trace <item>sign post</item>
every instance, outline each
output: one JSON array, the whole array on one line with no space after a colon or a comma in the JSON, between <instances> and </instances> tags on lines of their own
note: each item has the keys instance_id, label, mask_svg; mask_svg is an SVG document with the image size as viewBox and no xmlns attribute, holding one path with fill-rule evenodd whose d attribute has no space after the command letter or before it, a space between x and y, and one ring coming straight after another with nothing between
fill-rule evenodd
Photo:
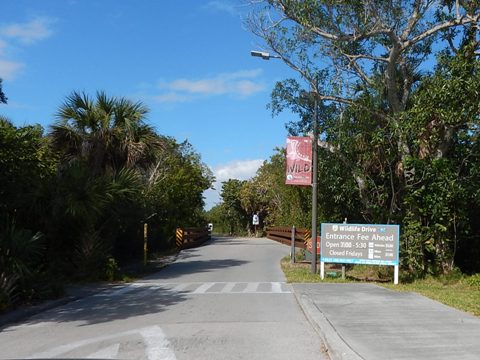
<instances>
[{"instance_id":1,"label":"sign post","mask_svg":"<svg viewBox=\"0 0 480 360\"><path fill-rule=\"evenodd\" d=\"M315 95L313 139L310 137L288 137L286 151L286 179L285 183L288 185L297 185L312 186L312 236L315 240L317 236L317 189L318 155L317 148L318 132L317 109L317 98ZM316 266L317 262L316 251L317 246L316 242L312 242L313 249L312 254L311 269L312 273L316 273Z\"/></svg>"},{"instance_id":2,"label":"sign post","mask_svg":"<svg viewBox=\"0 0 480 360\"><path fill-rule=\"evenodd\" d=\"M259 224L259 218L258 214L254 214L252 218L252 223L254 226L255 232L255 236L257 236L257 227Z\"/></svg>"},{"instance_id":3,"label":"sign post","mask_svg":"<svg viewBox=\"0 0 480 360\"><path fill-rule=\"evenodd\" d=\"M292 264L295 263L295 241L296 229L294 225L291 230L291 262Z\"/></svg>"},{"instance_id":4,"label":"sign post","mask_svg":"<svg viewBox=\"0 0 480 360\"><path fill-rule=\"evenodd\" d=\"M399 248L399 225L387 225L377 224L373 225L363 224L337 224L325 223L321 225L321 261L320 268L321 278L324 279L324 262L341 263L379 265L390 265L395 267L394 272L394 284L398 284Z\"/></svg>"}]
</instances>

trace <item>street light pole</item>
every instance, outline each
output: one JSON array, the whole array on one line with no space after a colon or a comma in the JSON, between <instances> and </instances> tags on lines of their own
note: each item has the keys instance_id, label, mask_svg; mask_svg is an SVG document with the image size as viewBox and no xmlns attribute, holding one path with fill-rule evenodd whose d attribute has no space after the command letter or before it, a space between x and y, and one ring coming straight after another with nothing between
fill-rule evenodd
<instances>
[{"instance_id":1,"label":"street light pole","mask_svg":"<svg viewBox=\"0 0 480 360\"><path fill-rule=\"evenodd\" d=\"M311 93L314 97L313 127L313 140L312 144L313 160L312 199L312 217L311 221L312 225L311 231L312 243L312 251L311 272L316 275L317 269L317 205L318 183L318 112L318 105L317 88L313 89L313 85L311 88ZM262 58L264 60L269 60L272 58L281 58L280 56L271 54L267 52L251 51L251 56Z\"/></svg>"},{"instance_id":2,"label":"street light pole","mask_svg":"<svg viewBox=\"0 0 480 360\"><path fill-rule=\"evenodd\" d=\"M317 205L318 183L318 112L318 100L316 95L316 89L312 93L314 97L313 127L313 145L312 143L313 161L312 198L312 227L311 231L312 241L312 251L311 272L316 275L317 269Z\"/></svg>"}]
</instances>

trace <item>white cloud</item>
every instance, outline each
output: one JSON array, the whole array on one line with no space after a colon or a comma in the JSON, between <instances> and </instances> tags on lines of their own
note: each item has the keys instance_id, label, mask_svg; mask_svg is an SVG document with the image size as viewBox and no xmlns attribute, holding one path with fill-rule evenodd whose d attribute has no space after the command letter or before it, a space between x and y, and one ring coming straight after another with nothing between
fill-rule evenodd
<instances>
[{"instance_id":1,"label":"white cloud","mask_svg":"<svg viewBox=\"0 0 480 360\"><path fill-rule=\"evenodd\" d=\"M206 94L220 94L224 93L228 90L224 81L219 79L206 79L194 81L185 79L179 79L167 84L165 84L165 88L176 91L191 93Z\"/></svg>"},{"instance_id":2,"label":"white cloud","mask_svg":"<svg viewBox=\"0 0 480 360\"><path fill-rule=\"evenodd\" d=\"M54 20L47 18L37 18L27 23L17 23L6 25L0 27L0 36L7 38L16 39L25 44L30 44L43 39L47 38L53 34L53 32L50 27Z\"/></svg>"},{"instance_id":3,"label":"white cloud","mask_svg":"<svg viewBox=\"0 0 480 360\"><path fill-rule=\"evenodd\" d=\"M163 103L170 102L187 102L191 99L189 97L184 95L173 92L170 92L151 97L154 101Z\"/></svg>"},{"instance_id":4,"label":"white cloud","mask_svg":"<svg viewBox=\"0 0 480 360\"><path fill-rule=\"evenodd\" d=\"M219 95L232 95L244 98L264 90L265 85L256 79L262 74L262 69L256 69L252 70L245 70L229 73L222 73L212 77L200 79L187 79L183 78L174 80L170 82L160 82L157 87L166 92L153 97L159 102L182 102L194 100L198 98Z\"/></svg>"},{"instance_id":5,"label":"white cloud","mask_svg":"<svg viewBox=\"0 0 480 360\"><path fill-rule=\"evenodd\" d=\"M233 161L226 164L218 166L213 169L214 174L217 180L217 182L226 181L230 179L246 180L254 176L259 167L263 164L264 160L260 159L255 159L253 160L243 160Z\"/></svg>"},{"instance_id":6,"label":"white cloud","mask_svg":"<svg viewBox=\"0 0 480 360\"><path fill-rule=\"evenodd\" d=\"M262 91L265 87L261 84L256 83L249 80L242 80L244 81L239 81L236 85L236 92L241 95L245 97L258 92Z\"/></svg>"},{"instance_id":7,"label":"white cloud","mask_svg":"<svg viewBox=\"0 0 480 360\"><path fill-rule=\"evenodd\" d=\"M15 62L0 59L0 78L4 79L5 80L13 80L15 76L22 67L23 69L23 64Z\"/></svg>"},{"instance_id":8,"label":"white cloud","mask_svg":"<svg viewBox=\"0 0 480 360\"><path fill-rule=\"evenodd\" d=\"M4 25L0 25L0 78L7 80L12 80L25 65L21 62L12 60L6 58L9 48L21 44L28 45L47 38L53 34L51 27L51 25L54 21L53 19L42 17L38 17L26 23L15 23Z\"/></svg>"},{"instance_id":9,"label":"white cloud","mask_svg":"<svg viewBox=\"0 0 480 360\"><path fill-rule=\"evenodd\" d=\"M257 69L247 70L242 70L235 72L222 74L221 76L227 79L233 80L237 79L250 78L255 78L261 75L263 70L258 68Z\"/></svg>"},{"instance_id":10,"label":"white cloud","mask_svg":"<svg viewBox=\"0 0 480 360\"><path fill-rule=\"evenodd\" d=\"M256 172L265 161L261 159L256 159L252 160L239 160L230 162L213 168L212 170L216 179L214 186L215 190L210 189L204 192L205 200L205 208L208 210L220 202L220 194L222 186L222 182L227 181L230 179L247 180L255 176Z\"/></svg>"}]
</instances>

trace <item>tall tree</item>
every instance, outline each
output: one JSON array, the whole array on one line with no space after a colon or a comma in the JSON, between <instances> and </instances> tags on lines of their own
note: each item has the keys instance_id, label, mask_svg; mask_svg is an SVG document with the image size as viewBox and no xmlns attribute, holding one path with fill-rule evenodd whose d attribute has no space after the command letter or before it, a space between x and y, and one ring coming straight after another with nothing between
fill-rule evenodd
<instances>
[{"instance_id":1,"label":"tall tree","mask_svg":"<svg viewBox=\"0 0 480 360\"><path fill-rule=\"evenodd\" d=\"M311 222L311 190L307 187L285 185L285 153L284 149L277 149L275 154L271 156L269 160L264 162L261 167L257 170L256 176L249 180L242 188L240 194L241 203L243 207L249 214L258 213L260 217L262 224L266 226L287 226L308 227Z\"/></svg>"},{"instance_id":2,"label":"tall tree","mask_svg":"<svg viewBox=\"0 0 480 360\"><path fill-rule=\"evenodd\" d=\"M204 200L202 195L204 191L211 187L213 180L213 175L209 168L202 162L200 157L188 142L178 144L174 139L166 138L165 147L157 161L150 171L148 186L145 192L148 214L156 214L150 222L157 227L155 239L152 244L155 248L165 247L170 242L161 240L173 240L175 229L179 227L204 226L205 222L203 215Z\"/></svg>"},{"instance_id":3,"label":"tall tree","mask_svg":"<svg viewBox=\"0 0 480 360\"><path fill-rule=\"evenodd\" d=\"M118 170L125 166L130 168L137 167L146 169L155 161L156 152L162 148L162 139L144 122L148 109L142 103L134 103L124 98L111 98L102 92L98 92L94 101L88 95L74 92L67 99L57 114L58 121L52 128L51 134L53 146L62 154L63 159L67 161L80 160L86 160L96 174Z\"/></svg>"},{"instance_id":4,"label":"tall tree","mask_svg":"<svg viewBox=\"0 0 480 360\"><path fill-rule=\"evenodd\" d=\"M144 186L148 181L149 171L156 161L164 142L144 120L148 110L143 104L132 102L124 98L109 97L103 92L97 93L94 99L83 93L73 92L57 112L57 121L51 128L50 137L52 146L60 155L60 164L56 187L50 190L55 201L51 207L51 232L58 249L67 249L71 244L76 248L75 253L69 253L73 262L82 273L87 274L91 271L98 276L108 257L112 253L125 259L135 252L131 249L140 248L136 243L139 224L146 215L145 196ZM70 231L70 235L67 239L64 235Z\"/></svg>"},{"instance_id":5,"label":"tall tree","mask_svg":"<svg viewBox=\"0 0 480 360\"><path fill-rule=\"evenodd\" d=\"M249 220L250 216L243 207L241 201L241 192L247 181L235 179L230 179L222 183L221 197L223 202L224 217L230 228L229 231L231 234L236 233L246 233L249 228Z\"/></svg>"},{"instance_id":6,"label":"tall tree","mask_svg":"<svg viewBox=\"0 0 480 360\"><path fill-rule=\"evenodd\" d=\"M278 83L273 93L272 108L274 112L289 108L300 115L301 121L288 125L291 132L306 132L312 126L313 105L304 94L308 91L322 102L319 145L320 173L319 186L329 195L320 202L321 206L332 208L344 206L349 218L378 222L395 222L403 224L402 248L405 267L414 273L445 272L452 270L458 249L467 248L467 239L473 245L471 229L478 229L469 217L479 213L475 200L468 209L466 199L477 199L469 184L476 177L479 111L478 98L478 70L480 7L479 1L461 1L404 0L388 1L271 0L263 2L264 13L256 11L249 21L250 28L265 41L265 45L300 75L296 78ZM356 187L358 201L353 201L352 185ZM300 78L308 84L308 90L302 90Z\"/></svg>"},{"instance_id":7,"label":"tall tree","mask_svg":"<svg viewBox=\"0 0 480 360\"><path fill-rule=\"evenodd\" d=\"M407 162L413 151L405 132L400 114L406 110L421 73L436 59L431 55L437 48L455 47L462 35L473 32L477 45L474 51L478 50L477 26L480 20L480 3L473 1L402 0L381 2L372 0L352 1L310 0L305 1L287 0L270 0L263 2L263 12L256 9L248 22L251 30L265 41L265 45L301 76L309 85L319 100L333 102L342 107L349 106L367 113L381 126L388 128L396 147L397 158L393 163L393 172L398 175L397 186L405 187L415 182L415 169ZM336 148L323 140L319 145L330 152ZM392 212L398 209L402 199L397 197L390 208ZM443 140L448 143L451 131L445 131ZM365 178L358 178L359 187L366 183Z\"/></svg>"}]
</instances>

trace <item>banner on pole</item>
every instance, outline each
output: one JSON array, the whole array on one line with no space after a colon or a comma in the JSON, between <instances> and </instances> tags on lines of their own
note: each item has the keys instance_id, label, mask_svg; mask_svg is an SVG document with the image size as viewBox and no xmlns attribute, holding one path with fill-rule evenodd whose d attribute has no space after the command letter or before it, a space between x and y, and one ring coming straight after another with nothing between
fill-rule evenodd
<instances>
[{"instance_id":1,"label":"banner on pole","mask_svg":"<svg viewBox=\"0 0 480 360\"><path fill-rule=\"evenodd\" d=\"M286 158L286 185L305 185L307 186L312 184L312 139L309 137L287 137Z\"/></svg>"}]
</instances>

